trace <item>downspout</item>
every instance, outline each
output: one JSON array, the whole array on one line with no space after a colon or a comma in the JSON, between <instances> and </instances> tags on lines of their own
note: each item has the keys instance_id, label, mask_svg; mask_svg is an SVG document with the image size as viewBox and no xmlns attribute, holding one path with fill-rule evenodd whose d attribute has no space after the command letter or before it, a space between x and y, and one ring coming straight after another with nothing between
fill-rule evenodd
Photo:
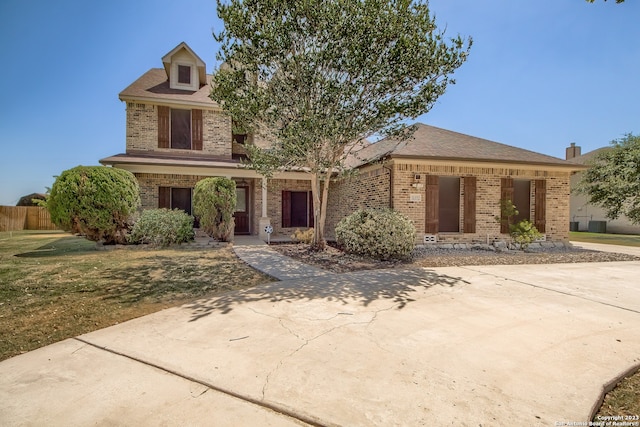
<instances>
[{"instance_id":1,"label":"downspout","mask_svg":"<svg viewBox=\"0 0 640 427\"><path fill-rule=\"evenodd\" d=\"M393 202L393 168L387 167L382 162L382 167L387 170L389 171L389 205L390 209L394 209Z\"/></svg>"}]
</instances>

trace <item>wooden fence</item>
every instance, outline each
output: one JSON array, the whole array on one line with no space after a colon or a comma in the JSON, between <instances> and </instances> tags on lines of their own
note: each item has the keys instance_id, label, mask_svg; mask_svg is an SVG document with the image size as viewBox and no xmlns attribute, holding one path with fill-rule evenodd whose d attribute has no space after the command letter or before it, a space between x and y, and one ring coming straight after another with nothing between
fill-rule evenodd
<instances>
[{"instance_id":1,"label":"wooden fence","mask_svg":"<svg viewBox=\"0 0 640 427\"><path fill-rule=\"evenodd\" d=\"M40 207L5 206L0 206L0 231L38 230L56 230L57 228L51 221L49 213L46 208Z\"/></svg>"}]
</instances>

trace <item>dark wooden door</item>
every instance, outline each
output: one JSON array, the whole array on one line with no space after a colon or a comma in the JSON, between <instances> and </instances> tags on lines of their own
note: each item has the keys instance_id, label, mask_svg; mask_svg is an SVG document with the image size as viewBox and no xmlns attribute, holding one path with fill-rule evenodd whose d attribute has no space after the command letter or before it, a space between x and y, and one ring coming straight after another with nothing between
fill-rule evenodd
<instances>
[{"instance_id":1,"label":"dark wooden door","mask_svg":"<svg viewBox=\"0 0 640 427\"><path fill-rule=\"evenodd\" d=\"M235 225L234 234L250 234L249 225L249 187L236 187L236 197L237 195L236 209L234 213Z\"/></svg>"}]
</instances>

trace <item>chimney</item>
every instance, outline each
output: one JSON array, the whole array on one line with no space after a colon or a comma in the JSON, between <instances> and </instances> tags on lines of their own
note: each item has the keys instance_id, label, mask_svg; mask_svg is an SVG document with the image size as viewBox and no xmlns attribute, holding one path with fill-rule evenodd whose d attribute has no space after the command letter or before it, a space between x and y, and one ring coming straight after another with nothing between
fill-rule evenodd
<instances>
[{"instance_id":1,"label":"chimney","mask_svg":"<svg viewBox=\"0 0 640 427\"><path fill-rule=\"evenodd\" d=\"M568 160L572 159L581 155L581 147L576 145L573 141L567 149L566 147L566 160Z\"/></svg>"}]
</instances>

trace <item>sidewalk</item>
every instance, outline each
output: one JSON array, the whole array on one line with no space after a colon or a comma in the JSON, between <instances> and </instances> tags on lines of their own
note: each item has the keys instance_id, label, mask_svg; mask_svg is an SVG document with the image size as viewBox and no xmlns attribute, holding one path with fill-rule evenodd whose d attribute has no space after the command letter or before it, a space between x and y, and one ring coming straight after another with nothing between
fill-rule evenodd
<instances>
[{"instance_id":1,"label":"sidewalk","mask_svg":"<svg viewBox=\"0 0 640 427\"><path fill-rule=\"evenodd\" d=\"M289 280L306 278L311 277L321 277L334 275L334 273L297 261L289 257L280 254L273 250L264 242L254 236L236 236L233 246L233 250L238 257L253 268L262 272L279 280Z\"/></svg>"}]
</instances>

